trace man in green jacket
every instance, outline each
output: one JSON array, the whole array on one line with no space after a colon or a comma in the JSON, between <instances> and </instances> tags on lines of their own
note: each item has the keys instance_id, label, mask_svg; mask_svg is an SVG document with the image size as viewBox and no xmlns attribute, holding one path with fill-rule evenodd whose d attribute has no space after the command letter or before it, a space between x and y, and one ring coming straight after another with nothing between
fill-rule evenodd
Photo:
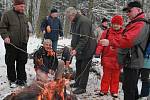
<instances>
[{"instance_id":1,"label":"man in green jacket","mask_svg":"<svg viewBox=\"0 0 150 100\"><path fill-rule=\"evenodd\" d=\"M76 70L75 83L70 86L78 88L72 93L77 94L85 93L86 91L87 81L88 83L89 70L91 66L91 63L93 55L95 51L96 45L96 41L92 27L92 23L87 17L80 14L78 14L76 9L72 7L70 7L66 9L66 14L67 18L71 21L71 30L72 36L71 45L72 49L71 54L72 56L76 56Z\"/></svg>"},{"instance_id":2,"label":"man in green jacket","mask_svg":"<svg viewBox=\"0 0 150 100\"><path fill-rule=\"evenodd\" d=\"M25 1L23 0L13 0L13 9L6 12L2 15L2 17L0 25L1 29L0 28L0 33L4 41L6 51L5 58L5 62L7 66L7 76L10 83L10 87L13 88L17 86L18 85L24 86L26 82L27 78L25 69L25 65L27 62L27 44L29 36L28 31L28 26L26 17L24 13L25 9ZM18 49L18 48L22 49L22 51Z\"/></svg>"}]
</instances>

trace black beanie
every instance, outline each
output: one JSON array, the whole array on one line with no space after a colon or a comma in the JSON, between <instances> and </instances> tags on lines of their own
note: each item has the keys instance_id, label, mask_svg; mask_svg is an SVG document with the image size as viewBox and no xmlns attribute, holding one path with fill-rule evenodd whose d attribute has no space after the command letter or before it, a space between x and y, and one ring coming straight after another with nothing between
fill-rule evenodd
<instances>
[{"instance_id":1,"label":"black beanie","mask_svg":"<svg viewBox=\"0 0 150 100\"><path fill-rule=\"evenodd\" d=\"M109 22L107 21L109 20L104 17L102 20L102 24L104 22Z\"/></svg>"},{"instance_id":2,"label":"black beanie","mask_svg":"<svg viewBox=\"0 0 150 100\"><path fill-rule=\"evenodd\" d=\"M51 9L51 13L57 13L58 12L57 9Z\"/></svg>"}]
</instances>

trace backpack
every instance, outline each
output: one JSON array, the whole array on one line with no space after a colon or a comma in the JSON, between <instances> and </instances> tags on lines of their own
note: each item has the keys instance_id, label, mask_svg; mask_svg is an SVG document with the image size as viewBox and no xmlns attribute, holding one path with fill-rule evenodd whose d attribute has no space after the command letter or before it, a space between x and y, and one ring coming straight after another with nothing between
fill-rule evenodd
<instances>
[{"instance_id":1,"label":"backpack","mask_svg":"<svg viewBox=\"0 0 150 100\"><path fill-rule=\"evenodd\" d=\"M136 20L131 23L141 21L143 21L149 24L149 28L148 35L149 33L148 38L145 49L142 48L141 45L138 45L138 46L142 52L144 57L145 58L149 58L150 56L150 20L147 20L143 18L140 18Z\"/></svg>"},{"instance_id":2,"label":"backpack","mask_svg":"<svg viewBox=\"0 0 150 100\"><path fill-rule=\"evenodd\" d=\"M147 20L143 18L139 18L137 19L130 22L129 21L129 25L128 23L127 26L136 22L143 21L149 24L149 32L148 30L149 33L147 42L145 48L142 48L140 44L135 46L136 50L135 48L135 52L137 52L137 50L139 47L142 52L144 57L145 58L150 56L150 21ZM126 65L130 63L131 62L131 58L132 54L131 49L125 48L127 49L119 49L118 52L118 63L122 65ZM125 29L122 33L122 35L124 35L126 31L129 31ZM138 58L138 53L136 53L137 55Z\"/></svg>"}]
</instances>

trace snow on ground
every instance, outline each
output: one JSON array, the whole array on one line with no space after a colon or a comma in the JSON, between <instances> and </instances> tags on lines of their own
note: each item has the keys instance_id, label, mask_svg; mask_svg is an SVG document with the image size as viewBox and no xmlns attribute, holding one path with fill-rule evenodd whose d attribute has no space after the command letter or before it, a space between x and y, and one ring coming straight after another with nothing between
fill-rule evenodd
<instances>
[{"instance_id":1,"label":"snow on ground","mask_svg":"<svg viewBox=\"0 0 150 100\"><path fill-rule=\"evenodd\" d=\"M17 89L19 88L13 89L9 88L9 85L6 74L5 56L5 52L4 43L1 37L0 38L0 49L1 47L0 52L0 100L2 100L4 97ZM28 44L28 48L27 51L29 54L32 53L42 45L41 42L42 39L39 39L34 36L30 36ZM35 72L33 67L34 65L33 66L33 61L32 59L28 59L28 61L26 65L27 79L27 83L30 84L35 78ZM58 45L66 46L70 45L70 39L61 39L58 43L60 44Z\"/></svg>"},{"instance_id":2,"label":"snow on ground","mask_svg":"<svg viewBox=\"0 0 150 100\"><path fill-rule=\"evenodd\" d=\"M4 56L5 52L4 43L1 37L0 38L0 66L4 66L5 64L4 65L5 58L4 60L5 56L5 54Z\"/></svg>"},{"instance_id":3,"label":"snow on ground","mask_svg":"<svg viewBox=\"0 0 150 100\"><path fill-rule=\"evenodd\" d=\"M9 88L9 85L7 80L6 71L6 66L4 61L5 59L5 49L3 44L3 40L1 38L0 36L0 49L1 47L0 52L0 100L2 100L5 96L9 94L13 91L19 88L13 89ZM87 92L83 94L76 96L82 100L113 100L111 96L110 95L102 97L97 96L99 95L94 95L97 93L93 90L99 90L100 85L100 81L95 74L91 72L90 74L87 88ZM39 39L34 36L30 36L28 44L28 53L31 53L35 51L35 49L39 48L41 45L41 39ZM34 65L33 66L33 61L32 59L28 59L28 61L26 65L26 70L28 79L27 82L29 85L35 78L35 72L33 67ZM63 46L67 46L70 45L70 39L62 39L60 40L59 40L58 44ZM120 82L119 96L119 100L123 100L123 92L121 86L122 85ZM102 67L100 66L94 66L97 67L100 71L102 75ZM73 58L73 62L72 62L71 66L75 66L75 58ZM138 83L140 83L139 87L141 86L141 82ZM75 71L75 68L74 69Z\"/></svg>"}]
</instances>

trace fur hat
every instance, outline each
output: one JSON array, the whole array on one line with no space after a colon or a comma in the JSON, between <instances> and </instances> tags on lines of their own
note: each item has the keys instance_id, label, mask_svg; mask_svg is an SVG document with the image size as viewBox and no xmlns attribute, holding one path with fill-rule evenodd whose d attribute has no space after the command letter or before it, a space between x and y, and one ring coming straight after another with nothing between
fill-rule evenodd
<instances>
[{"instance_id":1,"label":"fur hat","mask_svg":"<svg viewBox=\"0 0 150 100\"><path fill-rule=\"evenodd\" d=\"M55 8L51 9L51 13L57 13L58 12L57 9L53 9Z\"/></svg>"},{"instance_id":2,"label":"fur hat","mask_svg":"<svg viewBox=\"0 0 150 100\"><path fill-rule=\"evenodd\" d=\"M142 6L140 2L138 1L134 1L129 3L128 2L127 7L123 8L123 11L127 11L134 7L141 8L142 10Z\"/></svg>"},{"instance_id":3,"label":"fur hat","mask_svg":"<svg viewBox=\"0 0 150 100\"><path fill-rule=\"evenodd\" d=\"M25 4L25 0L13 0L13 4L16 5Z\"/></svg>"},{"instance_id":4,"label":"fur hat","mask_svg":"<svg viewBox=\"0 0 150 100\"><path fill-rule=\"evenodd\" d=\"M111 23L114 24L123 25L123 17L119 15L117 15L113 16L113 18L111 19Z\"/></svg>"}]
</instances>

